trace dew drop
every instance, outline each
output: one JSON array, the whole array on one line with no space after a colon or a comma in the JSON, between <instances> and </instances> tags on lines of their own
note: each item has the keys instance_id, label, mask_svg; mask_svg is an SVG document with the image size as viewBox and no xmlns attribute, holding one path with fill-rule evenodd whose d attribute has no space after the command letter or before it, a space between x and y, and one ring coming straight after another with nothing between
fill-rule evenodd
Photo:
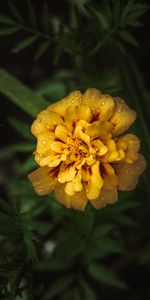
<instances>
[{"instance_id":1,"label":"dew drop","mask_svg":"<svg viewBox=\"0 0 150 300\"><path fill-rule=\"evenodd\" d=\"M41 142L43 143L41 144L46 145L46 141L45 140Z\"/></svg>"},{"instance_id":2,"label":"dew drop","mask_svg":"<svg viewBox=\"0 0 150 300\"><path fill-rule=\"evenodd\" d=\"M103 106L104 106L106 102L104 101L100 104Z\"/></svg>"},{"instance_id":3,"label":"dew drop","mask_svg":"<svg viewBox=\"0 0 150 300\"><path fill-rule=\"evenodd\" d=\"M71 102L73 105L76 101L76 99L72 99Z\"/></svg>"}]
</instances>

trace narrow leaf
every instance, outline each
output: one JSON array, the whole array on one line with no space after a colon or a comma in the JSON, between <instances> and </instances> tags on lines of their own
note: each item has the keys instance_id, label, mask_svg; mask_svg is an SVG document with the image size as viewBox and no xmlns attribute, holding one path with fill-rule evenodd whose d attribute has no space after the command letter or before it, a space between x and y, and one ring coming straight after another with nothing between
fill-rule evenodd
<instances>
[{"instance_id":1,"label":"narrow leaf","mask_svg":"<svg viewBox=\"0 0 150 300\"><path fill-rule=\"evenodd\" d=\"M39 36L37 35L33 35L35 36L31 36L26 38L17 44L15 47L12 51L13 53L17 53L26 48L33 43L34 43L34 41L38 39Z\"/></svg>"},{"instance_id":2,"label":"narrow leaf","mask_svg":"<svg viewBox=\"0 0 150 300\"><path fill-rule=\"evenodd\" d=\"M7 213L11 215L14 215L14 210L12 206L7 202L2 199L0 199L0 208Z\"/></svg>"},{"instance_id":3,"label":"narrow leaf","mask_svg":"<svg viewBox=\"0 0 150 300\"><path fill-rule=\"evenodd\" d=\"M12 1L9 0L8 3L9 6L13 15L19 22L23 23L23 20L21 15L19 11Z\"/></svg>"},{"instance_id":4,"label":"narrow leaf","mask_svg":"<svg viewBox=\"0 0 150 300\"><path fill-rule=\"evenodd\" d=\"M21 82L11 75L6 71L2 69L0 69L0 92L2 93L18 106L32 116L36 116L38 112L39 112L43 109L48 106L48 102L43 98L32 91L27 87L21 83Z\"/></svg>"},{"instance_id":5,"label":"narrow leaf","mask_svg":"<svg viewBox=\"0 0 150 300\"><path fill-rule=\"evenodd\" d=\"M19 31L20 29L21 31L21 27L19 26L16 26L14 27L1 28L0 31L0 36L5 36L10 35Z\"/></svg>"},{"instance_id":6,"label":"narrow leaf","mask_svg":"<svg viewBox=\"0 0 150 300\"><path fill-rule=\"evenodd\" d=\"M9 146L9 149L14 152L31 152L33 151L35 147L33 143L19 143L21 144L16 144Z\"/></svg>"},{"instance_id":7,"label":"narrow leaf","mask_svg":"<svg viewBox=\"0 0 150 300\"><path fill-rule=\"evenodd\" d=\"M138 46L139 45L137 41L135 39L131 34L130 32L123 30L122 30L118 33L121 38L127 42L134 46Z\"/></svg>"},{"instance_id":8,"label":"narrow leaf","mask_svg":"<svg viewBox=\"0 0 150 300\"><path fill-rule=\"evenodd\" d=\"M35 60L39 59L44 53L48 48L50 44L50 41L47 41L41 44L41 45L36 52L34 59Z\"/></svg>"},{"instance_id":9,"label":"narrow leaf","mask_svg":"<svg viewBox=\"0 0 150 300\"><path fill-rule=\"evenodd\" d=\"M0 23L10 25L16 25L16 21L15 21L9 17L5 15L2 15L1 13L0 18Z\"/></svg>"},{"instance_id":10,"label":"narrow leaf","mask_svg":"<svg viewBox=\"0 0 150 300\"><path fill-rule=\"evenodd\" d=\"M9 124L23 137L28 140L33 141L33 137L31 133L30 132L30 126L20 120L18 120L13 118L9 118L8 121Z\"/></svg>"},{"instance_id":11,"label":"narrow leaf","mask_svg":"<svg viewBox=\"0 0 150 300\"><path fill-rule=\"evenodd\" d=\"M49 15L48 4L46 0L43 7L42 20L43 27L46 33L47 31L48 33L49 27Z\"/></svg>"},{"instance_id":12,"label":"narrow leaf","mask_svg":"<svg viewBox=\"0 0 150 300\"><path fill-rule=\"evenodd\" d=\"M84 299L87 300L96 300L96 297L94 289L92 289L92 288L85 280L81 279L80 282L80 284L83 290L84 295Z\"/></svg>"},{"instance_id":13,"label":"narrow leaf","mask_svg":"<svg viewBox=\"0 0 150 300\"><path fill-rule=\"evenodd\" d=\"M30 21L34 29L35 27L36 29L37 24L37 20L34 6L33 5L31 0L28 0L28 9Z\"/></svg>"},{"instance_id":14,"label":"narrow leaf","mask_svg":"<svg viewBox=\"0 0 150 300\"><path fill-rule=\"evenodd\" d=\"M121 280L117 277L116 276L111 270L105 268L105 267L95 264L91 264L89 268L89 272L92 277L99 282L105 285L112 287L114 287L122 289L126 289L128 288L126 284Z\"/></svg>"}]
</instances>

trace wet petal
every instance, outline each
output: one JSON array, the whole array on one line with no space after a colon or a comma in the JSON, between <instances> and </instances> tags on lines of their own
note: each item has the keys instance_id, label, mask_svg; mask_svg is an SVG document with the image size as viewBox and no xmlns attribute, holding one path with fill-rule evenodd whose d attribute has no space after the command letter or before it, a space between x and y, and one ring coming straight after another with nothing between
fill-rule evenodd
<instances>
[{"instance_id":1,"label":"wet petal","mask_svg":"<svg viewBox=\"0 0 150 300\"><path fill-rule=\"evenodd\" d=\"M99 163L97 160L90 168L91 174L90 173L90 178L88 182L88 183L85 184L85 189L87 198L90 200L95 199L99 196L101 189L103 185L103 180L100 174Z\"/></svg>"},{"instance_id":2,"label":"wet petal","mask_svg":"<svg viewBox=\"0 0 150 300\"><path fill-rule=\"evenodd\" d=\"M118 189L124 191L129 191L135 189L136 186L138 182L138 178L141 173L145 170L146 166L146 162L143 156L139 154L139 159L130 164L126 163L114 164L114 167L119 180L118 185Z\"/></svg>"},{"instance_id":3,"label":"wet petal","mask_svg":"<svg viewBox=\"0 0 150 300\"><path fill-rule=\"evenodd\" d=\"M40 133L48 129L49 130L54 130L57 125L63 125L63 121L61 117L56 113L55 112L51 112L46 109L47 110L44 110L38 114L37 118L33 123L31 129L31 133L32 131L33 135L38 136L39 134Z\"/></svg>"},{"instance_id":4,"label":"wet petal","mask_svg":"<svg viewBox=\"0 0 150 300\"><path fill-rule=\"evenodd\" d=\"M47 130L45 131L44 131L39 134L38 135L38 139L36 151L40 154L44 154L48 153L48 152L50 149L50 145L53 140L54 142L55 137L54 133Z\"/></svg>"},{"instance_id":5,"label":"wet petal","mask_svg":"<svg viewBox=\"0 0 150 300\"><path fill-rule=\"evenodd\" d=\"M61 141L66 142L67 142L68 135L68 131L66 127L64 126L60 126L62 125L58 126L57 126L55 130L55 136L61 140Z\"/></svg>"},{"instance_id":6,"label":"wet petal","mask_svg":"<svg viewBox=\"0 0 150 300\"><path fill-rule=\"evenodd\" d=\"M57 102L52 104L46 108L50 111L53 111L57 113L61 116L64 117L67 107L71 105L73 106L78 105L81 103L82 99L82 94L79 90L71 92L67 97L66 97Z\"/></svg>"},{"instance_id":7,"label":"wet petal","mask_svg":"<svg viewBox=\"0 0 150 300\"><path fill-rule=\"evenodd\" d=\"M112 124L111 124L108 122L94 121L96 122L91 123L87 128L85 131L85 135L86 134L92 137L93 139L96 138L100 137L102 139L106 139L111 137L111 133L113 128Z\"/></svg>"},{"instance_id":8,"label":"wet petal","mask_svg":"<svg viewBox=\"0 0 150 300\"><path fill-rule=\"evenodd\" d=\"M112 204L116 202L118 199L118 193L116 188L115 188L112 190L107 190L103 188L102 187L101 193L99 197L97 199L93 200L90 201L92 205L95 209L99 209L104 207L108 204Z\"/></svg>"},{"instance_id":9,"label":"wet petal","mask_svg":"<svg viewBox=\"0 0 150 300\"><path fill-rule=\"evenodd\" d=\"M93 118L97 120L105 121L109 120L113 113L114 109L114 101L112 97L108 95L104 95L99 91L97 89L91 88L86 91L83 96L82 102L90 107L92 112Z\"/></svg>"},{"instance_id":10,"label":"wet petal","mask_svg":"<svg viewBox=\"0 0 150 300\"><path fill-rule=\"evenodd\" d=\"M53 178L50 174L51 169L47 166L43 167L41 167L34 171L28 175L28 178L31 182L32 183L35 190L37 194L42 195L40 196L46 195L52 191L53 191L57 183L57 182L56 178Z\"/></svg>"},{"instance_id":11,"label":"wet petal","mask_svg":"<svg viewBox=\"0 0 150 300\"><path fill-rule=\"evenodd\" d=\"M62 163L59 170L58 176L58 180L60 183L64 183L70 181L74 179L77 172L75 169L75 165L74 164L66 165L66 163Z\"/></svg>"},{"instance_id":12,"label":"wet petal","mask_svg":"<svg viewBox=\"0 0 150 300\"><path fill-rule=\"evenodd\" d=\"M136 118L136 113L135 111L130 109L126 104L124 100L118 97L119 98L115 98L115 108L114 113L110 121L113 125L114 126L113 133L114 136L117 136L121 134L125 131L132 125Z\"/></svg>"},{"instance_id":13,"label":"wet petal","mask_svg":"<svg viewBox=\"0 0 150 300\"><path fill-rule=\"evenodd\" d=\"M81 191L83 187L81 181L82 177L81 174L81 170L79 170L77 174L73 180L69 182L68 181L65 187L65 193L71 196L72 196L76 193L74 192L79 192Z\"/></svg>"},{"instance_id":14,"label":"wet petal","mask_svg":"<svg viewBox=\"0 0 150 300\"><path fill-rule=\"evenodd\" d=\"M65 120L66 125L69 131L72 132L76 123L80 120L84 120L88 122L91 120L92 116L91 112L89 107L85 105L79 105L77 106L69 106L66 110L64 118Z\"/></svg>"},{"instance_id":15,"label":"wet petal","mask_svg":"<svg viewBox=\"0 0 150 300\"><path fill-rule=\"evenodd\" d=\"M138 137L132 134L128 134L118 138L117 143L117 147L120 148L124 148L125 153L125 157L124 161L128 163L131 163L139 158L139 156L138 152L140 148L140 141Z\"/></svg>"},{"instance_id":16,"label":"wet petal","mask_svg":"<svg viewBox=\"0 0 150 300\"><path fill-rule=\"evenodd\" d=\"M64 188L65 188L65 184L59 184L61 185L57 185L55 191L55 196L58 202L59 202L65 206L65 207L70 208L72 207L73 208L77 210L84 211L85 208L87 204L87 199L84 190L80 191L81 192L77 192L72 196L68 196L70 195L66 194Z\"/></svg>"},{"instance_id":17,"label":"wet petal","mask_svg":"<svg viewBox=\"0 0 150 300\"><path fill-rule=\"evenodd\" d=\"M57 153L63 153L65 148L66 148L66 145L64 143L57 141L53 141L52 143L51 141L50 148L51 150Z\"/></svg>"}]
</instances>

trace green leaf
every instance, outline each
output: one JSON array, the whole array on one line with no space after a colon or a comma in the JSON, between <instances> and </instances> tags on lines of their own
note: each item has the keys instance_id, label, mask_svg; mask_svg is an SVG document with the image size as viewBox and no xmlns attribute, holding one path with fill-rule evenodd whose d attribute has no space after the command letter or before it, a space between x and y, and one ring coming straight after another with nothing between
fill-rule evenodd
<instances>
[{"instance_id":1,"label":"green leaf","mask_svg":"<svg viewBox=\"0 0 150 300\"><path fill-rule=\"evenodd\" d=\"M12 25L16 25L16 21L15 21L9 17L5 15L0 14L0 23L5 24Z\"/></svg>"},{"instance_id":2,"label":"green leaf","mask_svg":"<svg viewBox=\"0 0 150 300\"><path fill-rule=\"evenodd\" d=\"M20 29L21 31L21 27L19 26L15 26L15 27L1 28L0 31L0 36L5 36L10 35L19 31Z\"/></svg>"},{"instance_id":3,"label":"green leaf","mask_svg":"<svg viewBox=\"0 0 150 300\"><path fill-rule=\"evenodd\" d=\"M82 290L83 288L84 298L82 299L87 300L95 300L97 299L95 293L94 288L93 290L91 286L90 286L88 282L83 279L82 279L78 282L80 283Z\"/></svg>"},{"instance_id":4,"label":"green leaf","mask_svg":"<svg viewBox=\"0 0 150 300\"><path fill-rule=\"evenodd\" d=\"M47 42L43 42L40 46L36 52L34 59L34 60L38 60L44 53L48 48L50 44L50 41L45 41Z\"/></svg>"},{"instance_id":5,"label":"green leaf","mask_svg":"<svg viewBox=\"0 0 150 300\"><path fill-rule=\"evenodd\" d=\"M29 125L25 123L20 120L15 119L13 118L9 118L8 121L9 124L23 137L28 140L33 142L33 137L30 131L30 127Z\"/></svg>"},{"instance_id":6,"label":"green leaf","mask_svg":"<svg viewBox=\"0 0 150 300\"><path fill-rule=\"evenodd\" d=\"M50 285L49 290L45 295L43 298L43 300L48 300L52 299L57 296L62 294L62 293L66 288L68 292L68 290L69 286L71 285L74 279L74 275L68 274L70 275L65 275L64 273L64 275L57 279L56 279L52 285Z\"/></svg>"},{"instance_id":7,"label":"green leaf","mask_svg":"<svg viewBox=\"0 0 150 300\"><path fill-rule=\"evenodd\" d=\"M35 40L37 40L39 36L40 35L32 35L34 36L30 36L24 39L16 45L14 49L13 48L11 52L13 53L17 53L24 49L35 42Z\"/></svg>"},{"instance_id":8,"label":"green leaf","mask_svg":"<svg viewBox=\"0 0 150 300\"><path fill-rule=\"evenodd\" d=\"M21 83L21 82L11 75L6 71L2 69L0 69L0 92L2 93L18 106L25 111L30 115L34 117L35 116L43 109L48 106L48 102L43 98L41 97Z\"/></svg>"},{"instance_id":9,"label":"green leaf","mask_svg":"<svg viewBox=\"0 0 150 300\"><path fill-rule=\"evenodd\" d=\"M0 208L5 212L11 215L14 215L14 210L12 206L7 202L0 198Z\"/></svg>"},{"instance_id":10,"label":"green leaf","mask_svg":"<svg viewBox=\"0 0 150 300\"><path fill-rule=\"evenodd\" d=\"M120 37L121 38L127 42L134 46L138 46L139 45L137 41L135 39L131 34L131 33L125 30L121 30L118 34Z\"/></svg>"},{"instance_id":11,"label":"green leaf","mask_svg":"<svg viewBox=\"0 0 150 300\"><path fill-rule=\"evenodd\" d=\"M96 227L96 228L93 233L93 238L97 240L99 238L102 236L106 235L106 234L112 230L113 227L114 229L114 225L112 224L101 224L100 226Z\"/></svg>"},{"instance_id":12,"label":"green leaf","mask_svg":"<svg viewBox=\"0 0 150 300\"><path fill-rule=\"evenodd\" d=\"M27 4L28 2L28 9L30 21L34 29L35 27L36 29L37 23L37 19L35 9L33 5L31 0L28 0Z\"/></svg>"},{"instance_id":13,"label":"green leaf","mask_svg":"<svg viewBox=\"0 0 150 300\"><path fill-rule=\"evenodd\" d=\"M105 267L98 265L93 263L93 264L90 265L89 270L89 274L90 274L92 278L101 283L108 286L117 288L122 289L128 289L127 285L121 280L110 270Z\"/></svg>"},{"instance_id":14,"label":"green leaf","mask_svg":"<svg viewBox=\"0 0 150 300\"><path fill-rule=\"evenodd\" d=\"M45 32L48 32L49 28L49 12L48 3L46 0L43 7L42 17L42 21L43 27Z\"/></svg>"},{"instance_id":15,"label":"green leaf","mask_svg":"<svg viewBox=\"0 0 150 300\"><path fill-rule=\"evenodd\" d=\"M11 145L7 148L10 149L11 151L18 152L31 152L33 151L35 147L33 143L22 143L18 144Z\"/></svg>"},{"instance_id":16,"label":"green leaf","mask_svg":"<svg viewBox=\"0 0 150 300\"><path fill-rule=\"evenodd\" d=\"M23 20L21 15L19 11L12 1L9 0L8 3L8 4L10 7L12 13L15 18L21 23L23 23Z\"/></svg>"}]
</instances>

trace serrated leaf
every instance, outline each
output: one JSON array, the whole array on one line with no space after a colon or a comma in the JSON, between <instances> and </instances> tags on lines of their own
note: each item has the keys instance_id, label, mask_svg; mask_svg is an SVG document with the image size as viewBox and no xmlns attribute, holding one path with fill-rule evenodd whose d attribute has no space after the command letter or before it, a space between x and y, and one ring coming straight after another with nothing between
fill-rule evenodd
<instances>
[{"instance_id":1,"label":"serrated leaf","mask_svg":"<svg viewBox=\"0 0 150 300\"><path fill-rule=\"evenodd\" d=\"M26 48L32 44L38 39L39 35L32 35L34 36L30 36L24 39L16 45L14 49L13 48L11 52L13 53L17 53Z\"/></svg>"},{"instance_id":2,"label":"serrated leaf","mask_svg":"<svg viewBox=\"0 0 150 300\"><path fill-rule=\"evenodd\" d=\"M35 9L33 5L31 0L28 0L28 6L29 18L31 23L34 29L35 27L36 29L37 23L37 19Z\"/></svg>"},{"instance_id":3,"label":"serrated leaf","mask_svg":"<svg viewBox=\"0 0 150 300\"><path fill-rule=\"evenodd\" d=\"M13 76L11 75L6 71L2 69L0 69L0 92L2 93L18 106L32 116L36 116L38 112L39 112L43 109L48 106L48 102L43 98L38 95L23 84Z\"/></svg>"},{"instance_id":4,"label":"serrated leaf","mask_svg":"<svg viewBox=\"0 0 150 300\"><path fill-rule=\"evenodd\" d=\"M132 45L137 46L139 46L138 42L137 42L133 36L132 36L130 32L123 30L121 30L118 34L121 38Z\"/></svg>"},{"instance_id":5,"label":"serrated leaf","mask_svg":"<svg viewBox=\"0 0 150 300\"><path fill-rule=\"evenodd\" d=\"M128 289L127 285L121 280L110 270L105 268L105 267L95 264L91 264L89 268L89 274L97 281L103 284L108 286L117 288L122 289Z\"/></svg>"},{"instance_id":6,"label":"serrated leaf","mask_svg":"<svg viewBox=\"0 0 150 300\"><path fill-rule=\"evenodd\" d=\"M5 15L0 14L0 23L10 25L16 25L16 21Z\"/></svg>"},{"instance_id":7,"label":"serrated leaf","mask_svg":"<svg viewBox=\"0 0 150 300\"><path fill-rule=\"evenodd\" d=\"M19 11L12 1L9 0L8 3L8 4L10 7L11 11L13 15L19 22L23 23L23 19Z\"/></svg>"},{"instance_id":8,"label":"serrated leaf","mask_svg":"<svg viewBox=\"0 0 150 300\"><path fill-rule=\"evenodd\" d=\"M50 44L50 41L45 41L47 42L42 43L39 48L38 48L34 57L34 60L38 60L44 53L48 48Z\"/></svg>"},{"instance_id":9,"label":"serrated leaf","mask_svg":"<svg viewBox=\"0 0 150 300\"><path fill-rule=\"evenodd\" d=\"M21 31L21 27L19 26L15 26L15 27L1 28L0 31L0 36L5 36L10 35L19 31L20 29Z\"/></svg>"}]
</instances>

